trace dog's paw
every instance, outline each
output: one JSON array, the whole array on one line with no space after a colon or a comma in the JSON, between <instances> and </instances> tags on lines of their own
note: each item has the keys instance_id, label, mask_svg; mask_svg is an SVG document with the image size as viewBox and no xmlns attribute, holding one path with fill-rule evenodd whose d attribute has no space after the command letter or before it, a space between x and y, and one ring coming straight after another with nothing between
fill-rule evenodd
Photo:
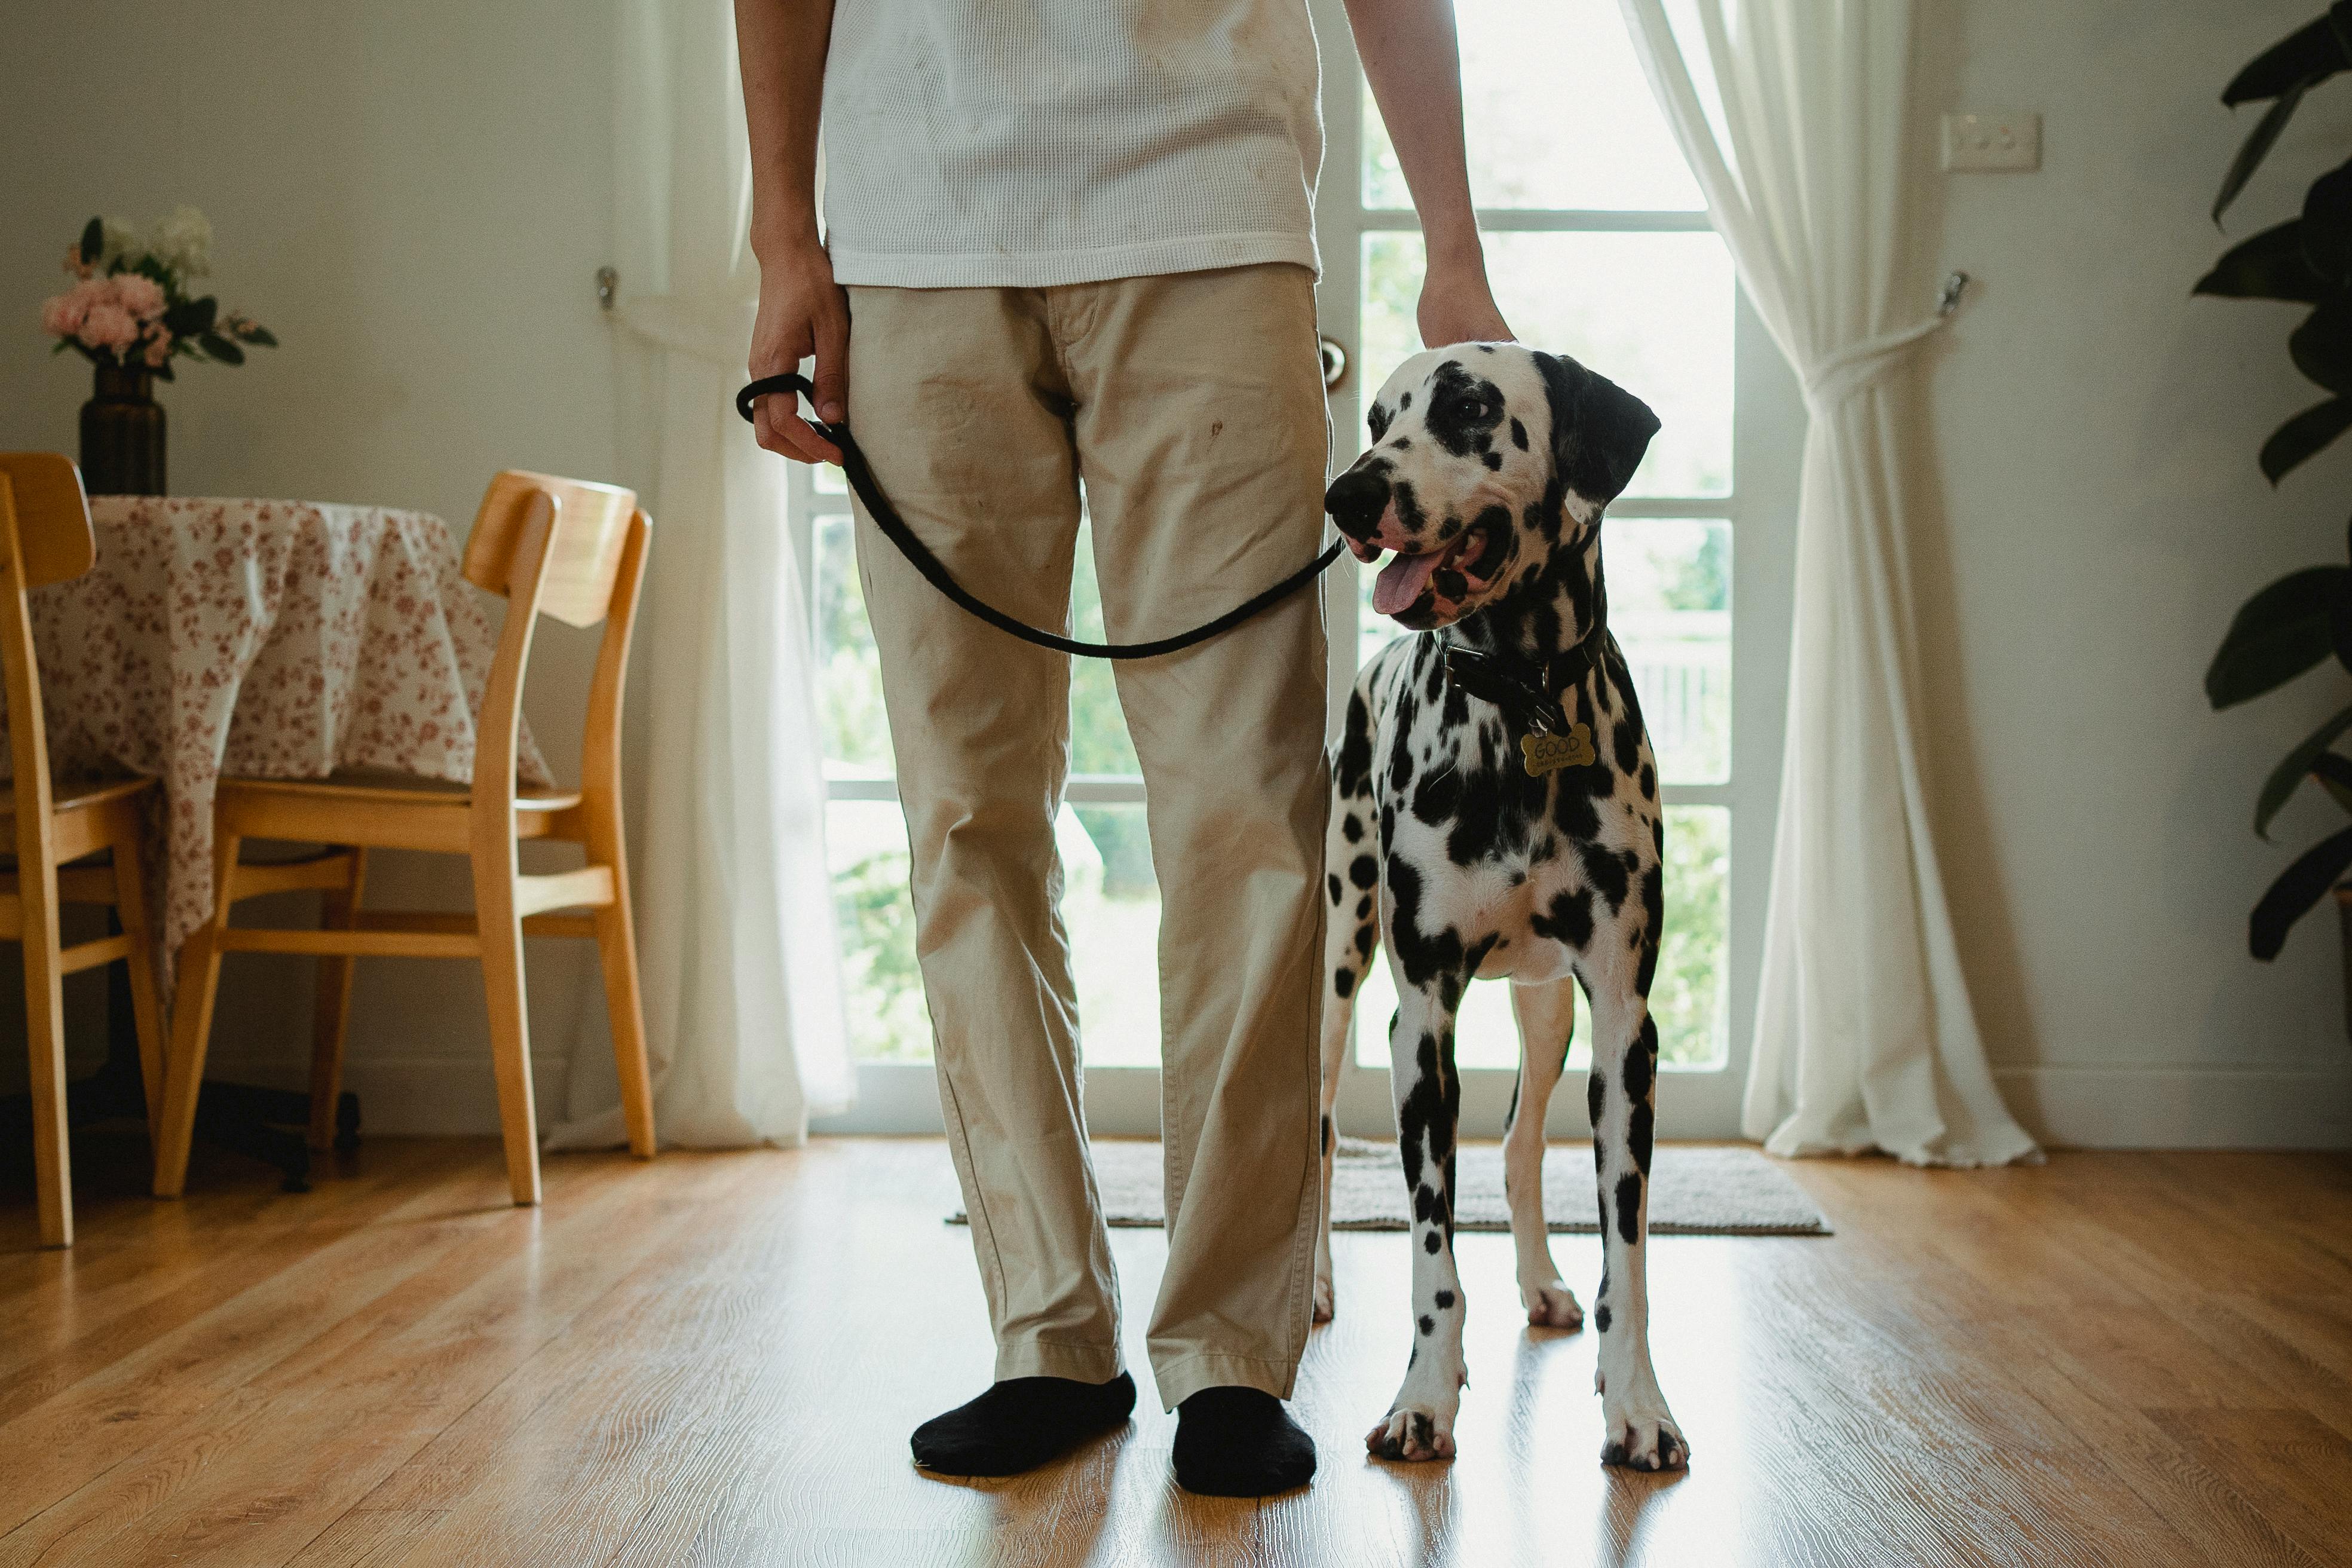
<instances>
[{"instance_id":1,"label":"dog's paw","mask_svg":"<svg viewBox=\"0 0 2352 1568\"><path fill-rule=\"evenodd\" d=\"M1318 1324L1333 1321L1335 1310L1334 1280L1329 1274L1318 1271L1313 1282L1312 1301L1312 1321Z\"/></svg>"},{"instance_id":2,"label":"dog's paw","mask_svg":"<svg viewBox=\"0 0 2352 1568\"><path fill-rule=\"evenodd\" d=\"M1396 1407L1366 1434L1367 1450L1375 1457L1391 1460L1419 1461L1453 1458L1456 1451L1449 1417L1430 1411L1408 1406Z\"/></svg>"},{"instance_id":3,"label":"dog's paw","mask_svg":"<svg viewBox=\"0 0 2352 1568\"><path fill-rule=\"evenodd\" d=\"M1670 1416L1662 1411L1655 1415L1612 1421L1601 1457L1602 1464L1652 1472L1685 1469L1688 1466L1690 1447Z\"/></svg>"},{"instance_id":4,"label":"dog's paw","mask_svg":"<svg viewBox=\"0 0 2352 1568\"><path fill-rule=\"evenodd\" d=\"M1529 1326L1575 1331L1583 1324L1584 1314L1572 1291L1557 1279L1544 1285L1522 1284L1521 1290Z\"/></svg>"}]
</instances>

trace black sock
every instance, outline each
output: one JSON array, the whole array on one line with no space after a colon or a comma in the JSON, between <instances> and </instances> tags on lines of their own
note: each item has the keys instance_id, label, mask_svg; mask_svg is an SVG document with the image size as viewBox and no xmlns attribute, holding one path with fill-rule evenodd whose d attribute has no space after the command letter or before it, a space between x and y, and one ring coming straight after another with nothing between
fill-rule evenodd
<instances>
[{"instance_id":1,"label":"black sock","mask_svg":"<svg viewBox=\"0 0 2352 1568\"><path fill-rule=\"evenodd\" d=\"M1281 1401L1252 1387L1221 1386L1203 1390L1181 1402L1172 1458L1178 1484L1192 1493L1236 1497L1266 1497L1307 1484L1316 1469L1316 1450L1311 1437L1292 1420Z\"/></svg>"},{"instance_id":2,"label":"black sock","mask_svg":"<svg viewBox=\"0 0 2352 1568\"><path fill-rule=\"evenodd\" d=\"M919 1426L910 1441L916 1464L949 1475L999 1478L1024 1472L1052 1460L1087 1438L1125 1424L1132 1409L1137 1393L1131 1377L1124 1372L1107 1383L1094 1384L1056 1377L1036 1376L1001 1381L977 1398Z\"/></svg>"}]
</instances>

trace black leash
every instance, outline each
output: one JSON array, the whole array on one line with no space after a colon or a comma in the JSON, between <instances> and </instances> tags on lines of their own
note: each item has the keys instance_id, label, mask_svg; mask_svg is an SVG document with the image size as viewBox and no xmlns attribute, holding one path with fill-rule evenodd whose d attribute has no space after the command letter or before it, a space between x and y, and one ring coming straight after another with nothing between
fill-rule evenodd
<instances>
[{"instance_id":1,"label":"black leash","mask_svg":"<svg viewBox=\"0 0 2352 1568\"><path fill-rule=\"evenodd\" d=\"M1307 565L1232 610L1192 630L1150 642L1121 644L1087 643L1034 627L976 597L956 582L946 567L911 531L883 495L847 425L815 420L814 426L840 450L846 482L887 539L949 600L980 619L1029 643L1069 655L1116 659L1143 658L1176 652L1194 646L1239 625L1316 580L1340 554L1344 543L1336 540ZM780 393L793 397L795 414L801 395L814 395L812 383L795 373L755 379L740 390L735 400L739 413L748 423L754 419L754 403L762 395Z\"/></svg>"}]
</instances>

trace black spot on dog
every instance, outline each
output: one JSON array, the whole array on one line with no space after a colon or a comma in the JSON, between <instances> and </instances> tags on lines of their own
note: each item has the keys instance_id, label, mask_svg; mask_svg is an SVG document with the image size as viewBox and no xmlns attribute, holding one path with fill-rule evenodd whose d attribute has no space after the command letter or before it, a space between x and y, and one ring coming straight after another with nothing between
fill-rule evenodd
<instances>
[{"instance_id":1,"label":"black spot on dog","mask_svg":"<svg viewBox=\"0 0 2352 1568\"><path fill-rule=\"evenodd\" d=\"M1355 813L1349 812L1343 817L1342 829L1343 836L1349 843L1353 844L1360 842L1363 835L1364 829L1361 820Z\"/></svg>"},{"instance_id":2,"label":"black spot on dog","mask_svg":"<svg viewBox=\"0 0 2352 1568\"><path fill-rule=\"evenodd\" d=\"M1631 1101L1636 1105L1649 1102L1654 1089L1656 1050L1656 1036L1654 1020L1645 1016L1640 1032L1625 1055L1622 1068L1624 1091Z\"/></svg>"},{"instance_id":3,"label":"black spot on dog","mask_svg":"<svg viewBox=\"0 0 2352 1568\"><path fill-rule=\"evenodd\" d=\"M1443 1247L1443 1237L1437 1230L1432 1229L1424 1237L1424 1250L1431 1255L1434 1255L1441 1251Z\"/></svg>"},{"instance_id":4,"label":"black spot on dog","mask_svg":"<svg viewBox=\"0 0 2352 1568\"><path fill-rule=\"evenodd\" d=\"M1609 914L1613 918L1623 905L1629 888L1629 873L1625 863L1612 852L1588 844L1580 851L1580 857L1587 878L1606 904Z\"/></svg>"},{"instance_id":5,"label":"black spot on dog","mask_svg":"<svg viewBox=\"0 0 2352 1568\"><path fill-rule=\"evenodd\" d=\"M1419 1331L1422 1335L1426 1336L1433 1333L1435 1323L1434 1319L1428 1315L1422 1315L1418 1321Z\"/></svg>"},{"instance_id":6,"label":"black spot on dog","mask_svg":"<svg viewBox=\"0 0 2352 1568\"><path fill-rule=\"evenodd\" d=\"M1416 1187L1414 1193L1414 1214L1417 1221L1423 1224L1431 1223L1434 1212L1437 1195L1433 1188L1424 1183Z\"/></svg>"},{"instance_id":7,"label":"black spot on dog","mask_svg":"<svg viewBox=\"0 0 2352 1568\"><path fill-rule=\"evenodd\" d=\"M1433 377L1432 402L1423 423L1433 439L1454 457L1468 456L1501 423L1504 399L1493 384L1469 373L1456 362L1441 363Z\"/></svg>"},{"instance_id":8,"label":"black spot on dog","mask_svg":"<svg viewBox=\"0 0 2352 1568\"><path fill-rule=\"evenodd\" d=\"M1635 981L1636 993L1646 999L1654 983L1664 924L1662 874L1660 866L1653 865L1644 870L1641 878L1640 895L1645 916L1643 926L1638 934L1639 963ZM1654 1026L1645 1021L1645 1026L1654 1031Z\"/></svg>"},{"instance_id":9,"label":"black spot on dog","mask_svg":"<svg viewBox=\"0 0 2352 1568\"><path fill-rule=\"evenodd\" d=\"M1513 443L1518 449L1525 450L1528 449L1529 443L1525 426L1521 420L1515 416L1508 421Z\"/></svg>"},{"instance_id":10,"label":"black spot on dog","mask_svg":"<svg viewBox=\"0 0 2352 1568\"><path fill-rule=\"evenodd\" d=\"M1449 517L1441 524L1437 537L1441 542L1450 541L1461 531L1462 524L1457 518Z\"/></svg>"},{"instance_id":11,"label":"black spot on dog","mask_svg":"<svg viewBox=\"0 0 2352 1568\"><path fill-rule=\"evenodd\" d=\"M1640 768L1638 778L1640 791L1644 799L1655 799L1656 783L1654 770L1652 764L1644 762Z\"/></svg>"},{"instance_id":12,"label":"black spot on dog","mask_svg":"<svg viewBox=\"0 0 2352 1568\"><path fill-rule=\"evenodd\" d=\"M1640 1239L1641 1206L1643 1193L1643 1177L1629 1173L1619 1179L1615 1191L1618 1229L1621 1239L1628 1245L1637 1245Z\"/></svg>"},{"instance_id":13,"label":"black spot on dog","mask_svg":"<svg viewBox=\"0 0 2352 1568\"><path fill-rule=\"evenodd\" d=\"M1366 893L1359 900L1356 910L1356 918L1360 921L1370 920L1372 910L1372 901L1370 893Z\"/></svg>"},{"instance_id":14,"label":"black spot on dog","mask_svg":"<svg viewBox=\"0 0 2352 1568\"><path fill-rule=\"evenodd\" d=\"M1606 1101L1606 1079L1597 1068L1589 1075L1587 1092L1589 1119L1596 1131L1601 1122Z\"/></svg>"},{"instance_id":15,"label":"black spot on dog","mask_svg":"<svg viewBox=\"0 0 2352 1568\"><path fill-rule=\"evenodd\" d=\"M1400 452L1409 450L1412 444L1410 438L1400 435L1392 444L1392 449Z\"/></svg>"},{"instance_id":16,"label":"black spot on dog","mask_svg":"<svg viewBox=\"0 0 2352 1568\"><path fill-rule=\"evenodd\" d=\"M1645 1178L1650 1173L1653 1153L1654 1116L1653 1107L1647 1102L1636 1102L1631 1110L1628 1138L1630 1150L1637 1168Z\"/></svg>"},{"instance_id":17,"label":"black spot on dog","mask_svg":"<svg viewBox=\"0 0 2352 1568\"><path fill-rule=\"evenodd\" d=\"M1536 933L1580 952L1590 943L1593 931L1591 905L1592 889L1580 887L1556 894L1548 910L1533 912L1529 918L1530 929Z\"/></svg>"},{"instance_id":18,"label":"black spot on dog","mask_svg":"<svg viewBox=\"0 0 2352 1568\"><path fill-rule=\"evenodd\" d=\"M1452 1309L1455 1300L1454 1293L1447 1290L1440 1290L1434 1293L1434 1303L1439 1310Z\"/></svg>"},{"instance_id":19,"label":"black spot on dog","mask_svg":"<svg viewBox=\"0 0 2352 1568\"><path fill-rule=\"evenodd\" d=\"M1457 602L1467 596L1467 581L1462 573L1451 567L1442 567L1432 575L1431 584L1437 595L1443 599Z\"/></svg>"},{"instance_id":20,"label":"black spot on dog","mask_svg":"<svg viewBox=\"0 0 2352 1568\"><path fill-rule=\"evenodd\" d=\"M1483 452L1483 460L1487 469L1499 471L1503 465L1503 456L1497 451L1487 449Z\"/></svg>"},{"instance_id":21,"label":"black spot on dog","mask_svg":"<svg viewBox=\"0 0 2352 1568\"><path fill-rule=\"evenodd\" d=\"M1406 391L1402 395L1399 405L1400 411L1409 410L1412 405L1413 394L1410 391Z\"/></svg>"},{"instance_id":22,"label":"black spot on dog","mask_svg":"<svg viewBox=\"0 0 2352 1568\"><path fill-rule=\"evenodd\" d=\"M1596 1308L1594 1314L1594 1322L1598 1331L1604 1333L1610 1331L1612 1321L1612 1315L1610 1308L1605 1302Z\"/></svg>"},{"instance_id":23,"label":"black spot on dog","mask_svg":"<svg viewBox=\"0 0 2352 1568\"><path fill-rule=\"evenodd\" d=\"M1335 970L1333 983L1334 991L1339 998L1346 999L1351 995L1355 984L1355 974L1344 965Z\"/></svg>"},{"instance_id":24,"label":"black spot on dog","mask_svg":"<svg viewBox=\"0 0 2352 1568\"><path fill-rule=\"evenodd\" d=\"M1334 764L1334 786L1343 797L1362 795L1370 788L1371 762L1371 724L1370 711L1361 692L1351 691L1347 709L1341 745Z\"/></svg>"},{"instance_id":25,"label":"black spot on dog","mask_svg":"<svg viewBox=\"0 0 2352 1568\"><path fill-rule=\"evenodd\" d=\"M1345 895L1345 888L1339 877L1335 872L1328 875L1328 894L1331 901L1335 906L1341 902Z\"/></svg>"},{"instance_id":26,"label":"black spot on dog","mask_svg":"<svg viewBox=\"0 0 2352 1568\"><path fill-rule=\"evenodd\" d=\"M1354 944L1360 957L1369 959L1375 944L1376 937L1372 927L1366 925L1359 929L1355 935Z\"/></svg>"},{"instance_id":27,"label":"black spot on dog","mask_svg":"<svg viewBox=\"0 0 2352 1568\"><path fill-rule=\"evenodd\" d=\"M1379 865L1371 855L1360 855L1351 862L1349 870L1349 880L1359 889L1367 889L1376 886L1379 879Z\"/></svg>"},{"instance_id":28,"label":"black spot on dog","mask_svg":"<svg viewBox=\"0 0 2352 1568\"><path fill-rule=\"evenodd\" d=\"M1367 411L1367 426L1373 441L1378 442L1384 435L1391 421L1391 414L1376 401Z\"/></svg>"}]
</instances>

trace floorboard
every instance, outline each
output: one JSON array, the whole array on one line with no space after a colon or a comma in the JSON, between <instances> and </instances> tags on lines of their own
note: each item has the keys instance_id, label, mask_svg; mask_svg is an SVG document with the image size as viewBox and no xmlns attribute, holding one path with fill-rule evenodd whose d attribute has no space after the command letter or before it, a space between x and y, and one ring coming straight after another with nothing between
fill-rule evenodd
<instances>
[{"instance_id":1,"label":"floorboard","mask_svg":"<svg viewBox=\"0 0 2352 1568\"><path fill-rule=\"evenodd\" d=\"M346 1568L436 1564L2352 1564L2352 1156L2073 1153L2021 1170L1926 1173L1875 1160L1790 1165L1839 1228L1834 1237L1662 1237L1653 1245L1654 1353L1696 1459L1680 1479L1603 1470L1590 1334L1526 1331L1515 1310L1507 1237L1462 1236L1472 1375L1453 1465L1409 1467L1368 1459L1360 1435L1389 1403L1409 1344L1405 1237L1341 1234L1339 1318L1310 1342L1297 1405L1322 1448L1317 1485L1265 1502L1192 1499L1168 1478L1172 1421L1150 1399L1128 1430L1025 1479L969 1484L926 1479L905 1458L910 1426L983 1385L991 1347L943 1146L931 1140L826 1140L803 1152L550 1157L543 1208L512 1210L494 1142L376 1140L298 1195L225 1156L195 1172L185 1202L157 1205L136 1191L137 1136L78 1138L79 1247L38 1251L28 1181L0 1195L0 1563ZM1164 1249L1158 1231L1114 1231L1134 1364ZM1601 1262L1588 1237L1559 1237L1554 1250L1588 1297Z\"/></svg>"}]
</instances>

